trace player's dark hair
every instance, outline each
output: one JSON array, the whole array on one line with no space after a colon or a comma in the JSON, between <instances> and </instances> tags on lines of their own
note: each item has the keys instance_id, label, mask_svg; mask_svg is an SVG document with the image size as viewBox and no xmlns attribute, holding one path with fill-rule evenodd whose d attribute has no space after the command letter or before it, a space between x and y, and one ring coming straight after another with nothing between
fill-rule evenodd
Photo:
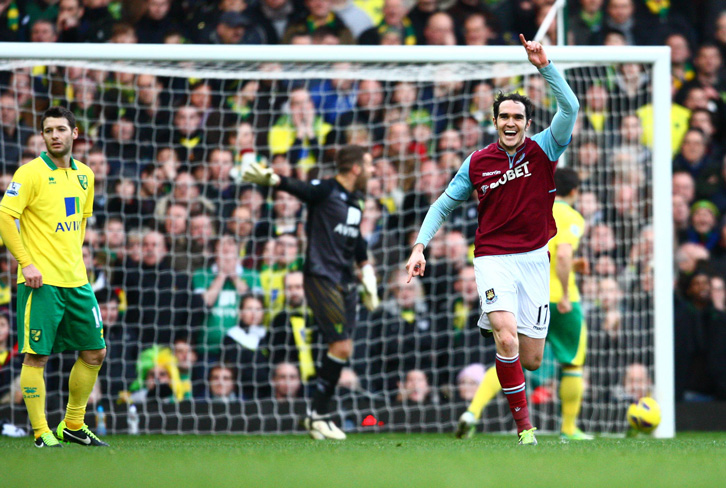
<instances>
[{"instance_id":1,"label":"player's dark hair","mask_svg":"<svg viewBox=\"0 0 726 488\"><path fill-rule=\"evenodd\" d=\"M556 195L562 197L566 197L574 190L578 188L579 184L579 177L576 171L570 168L560 168L555 171L554 178L556 189Z\"/></svg>"},{"instance_id":2,"label":"player's dark hair","mask_svg":"<svg viewBox=\"0 0 726 488\"><path fill-rule=\"evenodd\" d=\"M44 123L47 118L65 118L68 122L71 129L72 130L76 128L76 119L73 113L68 109L64 107L59 106L55 106L46 110L43 115L41 119L41 131L44 127Z\"/></svg>"},{"instance_id":3,"label":"player's dark hair","mask_svg":"<svg viewBox=\"0 0 726 488\"><path fill-rule=\"evenodd\" d=\"M503 102L508 100L524 104L525 109L525 116L527 121L532 118L534 110L534 106L531 100L527 97L516 92L505 94L500 91L496 96L493 105L493 114L495 119L497 119L499 114L499 105Z\"/></svg>"},{"instance_id":4,"label":"player's dark hair","mask_svg":"<svg viewBox=\"0 0 726 488\"><path fill-rule=\"evenodd\" d=\"M362 165L364 156L367 152L367 150L361 146L355 145L346 145L337 152L335 160L336 166L339 173L345 173L351 170L352 167L357 164Z\"/></svg>"}]
</instances>

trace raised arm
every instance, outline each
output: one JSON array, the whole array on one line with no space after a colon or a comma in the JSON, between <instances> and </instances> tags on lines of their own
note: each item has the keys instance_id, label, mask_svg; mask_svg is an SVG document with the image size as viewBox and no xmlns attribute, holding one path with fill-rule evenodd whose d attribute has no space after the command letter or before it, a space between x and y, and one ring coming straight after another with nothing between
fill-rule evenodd
<instances>
[{"instance_id":1,"label":"raised arm","mask_svg":"<svg viewBox=\"0 0 726 488\"><path fill-rule=\"evenodd\" d=\"M272 169L264 166L256 162L251 162L243 171L243 180L257 185L275 187L287 192L308 203L322 200L329 194L331 190L329 185L322 185L320 180L315 180L310 183L305 182L289 177L281 177L275 173Z\"/></svg>"},{"instance_id":2,"label":"raised arm","mask_svg":"<svg viewBox=\"0 0 726 488\"><path fill-rule=\"evenodd\" d=\"M579 102L574 93L562 75L552 63L539 71L549 84L555 96L557 103L557 111L554 116L550 128L552 136L560 146L566 146L570 141L579 109Z\"/></svg>"},{"instance_id":3,"label":"raised arm","mask_svg":"<svg viewBox=\"0 0 726 488\"><path fill-rule=\"evenodd\" d=\"M321 201L327 197L332 192L332 187L328 184L324 184L322 180L314 180L309 183L290 177L281 177L281 180L277 188L287 192L307 203L311 203Z\"/></svg>"},{"instance_id":4,"label":"raised arm","mask_svg":"<svg viewBox=\"0 0 726 488\"><path fill-rule=\"evenodd\" d=\"M557 160L570 141L579 109L579 103L574 93L559 71L548 59L542 45L537 42L525 40L524 36L520 34L520 41L527 51L528 59L537 69L550 86L555 96L557 103L557 111L553 118L550 128L532 137L547 153L551 160ZM546 137L548 131L551 137Z\"/></svg>"}]
</instances>

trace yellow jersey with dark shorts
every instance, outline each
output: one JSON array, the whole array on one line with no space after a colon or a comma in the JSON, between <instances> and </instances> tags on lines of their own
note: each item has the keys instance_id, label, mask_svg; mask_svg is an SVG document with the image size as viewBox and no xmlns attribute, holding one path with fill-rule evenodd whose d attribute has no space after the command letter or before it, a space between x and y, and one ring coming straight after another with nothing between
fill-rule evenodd
<instances>
[{"instance_id":1,"label":"yellow jersey with dark shorts","mask_svg":"<svg viewBox=\"0 0 726 488\"><path fill-rule=\"evenodd\" d=\"M19 220L21 241L33 264L43 276L43 286L37 289L26 288L21 269L18 274L18 310L19 344L22 352L48 355L51 351L100 349L105 347L99 308L89 284L82 254L82 222L92 215L94 188L94 174L88 166L71 158L70 168L58 168L44 151L39 157L22 166L17 170L0 203L0 210Z\"/></svg>"},{"instance_id":2,"label":"yellow jersey with dark shorts","mask_svg":"<svg viewBox=\"0 0 726 488\"><path fill-rule=\"evenodd\" d=\"M573 252L577 250L585 229L585 222L582 215L565 202L557 199L553 206L553 215L559 232L549 241L549 249L551 257L550 268L550 310L551 316L547 339L558 362L575 366L582 366L584 362L586 349L586 328L580 303L580 295L575 280L575 274L571 270L568 280L568 291L573 310L566 314L561 314L557 309L557 303L562 299L563 293L562 286L556 273L557 261L557 246L561 244L568 244L572 246Z\"/></svg>"}]
</instances>

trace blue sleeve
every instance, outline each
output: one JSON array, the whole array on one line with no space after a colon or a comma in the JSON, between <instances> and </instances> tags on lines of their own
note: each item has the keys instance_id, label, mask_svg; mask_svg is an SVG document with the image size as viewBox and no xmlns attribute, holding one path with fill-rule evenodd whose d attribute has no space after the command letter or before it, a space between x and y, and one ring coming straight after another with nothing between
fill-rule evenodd
<instances>
[{"instance_id":1,"label":"blue sleeve","mask_svg":"<svg viewBox=\"0 0 726 488\"><path fill-rule=\"evenodd\" d=\"M444 192L431 206L425 217L415 243L421 243L426 247L451 212L462 203L468 200L473 190L473 186L469 176L469 168L471 155L464 162Z\"/></svg>"},{"instance_id":2,"label":"blue sleeve","mask_svg":"<svg viewBox=\"0 0 726 488\"><path fill-rule=\"evenodd\" d=\"M557 101L557 111L554 116L550 127L531 137L545 152L551 161L557 160L565 150L571 139L579 108L579 102L571 88L551 61L547 66L539 70L542 75L549 84Z\"/></svg>"}]
</instances>

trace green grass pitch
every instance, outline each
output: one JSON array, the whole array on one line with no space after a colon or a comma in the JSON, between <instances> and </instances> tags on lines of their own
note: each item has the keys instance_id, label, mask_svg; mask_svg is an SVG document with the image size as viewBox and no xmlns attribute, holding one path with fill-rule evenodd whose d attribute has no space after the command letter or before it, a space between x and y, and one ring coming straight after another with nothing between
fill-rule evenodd
<instances>
[{"instance_id":1,"label":"green grass pitch","mask_svg":"<svg viewBox=\"0 0 726 488\"><path fill-rule=\"evenodd\" d=\"M563 444L555 436L540 436L537 448L522 448L515 444L515 436L479 435L469 441L458 441L451 435L423 434L352 434L346 442L317 442L303 436L175 436L107 436L111 449L96 449L73 445L58 449L35 449L30 438L16 439L0 437L0 486L5 487L154 487L332 487L549 487L705 487L724 486L726 478L726 433L685 433L668 440L645 438L623 439L601 438L589 443Z\"/></svg>"}]
</instances>

